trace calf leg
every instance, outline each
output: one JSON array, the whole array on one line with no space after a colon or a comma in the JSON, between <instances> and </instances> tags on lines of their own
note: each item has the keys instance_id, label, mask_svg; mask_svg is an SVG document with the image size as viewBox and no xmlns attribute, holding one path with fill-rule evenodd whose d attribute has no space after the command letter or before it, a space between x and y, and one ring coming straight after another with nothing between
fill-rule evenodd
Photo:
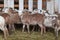
<instances>
[{"instance_id":1,"label":"calf leg","mask_svg":"<svg viewBox=\"0 0 60 40\"><path fill-rule=\"evenodd\" d=\"M6 30L3 31L4 35L4 39L6 40L7 38L6 34Z\"/></svg>"},{"instance_id":2,"label":"calf leg","mask_svg":"<svg viewBox=\"0 0 60 40\"><path fill-rule=\"evenodd\" d=\"M32 33L34 31L35 27L35 25L32 30Z\"/></svg>"},{"instance_id":3,"label":"calf leg","mask_svg":"<svg viewBox=\"0 0 60 40\"><path fill-rule=\"evenodd\" d=\"M12 26L12 31L15 31L15 28L13 23Z\"/></svg>"},{"instance_id":4,"label":"calf leg","mask_svg":"<svg viewBox=\"0 0 60 40\"><path fill-rule=\"evenodd\" d=\"M6 35L9 36L9 33L7 28L5 26Z\"/></svg>"},{"instance_id":5,"label":"calf leg","mask_svg":"<svg viewBox=\"0 0 60 40\"><path fill-rule=\"evenodd\" d=\"M43 33L43 29L44 29L42 24L39 24L39 25L41 28L41 36Z\"/></svg>"},{"instance_id":6,"label":"calf leg","mask_svg":"<svg viewBox=\"0 0 60 40\"><path fill-rule=\"evenodd\" d=\"M23 28L22 32L24 32L25 24L23 24Z\"/></svg>"},{"instance_id":7,"label":"calf leg","mask_svg":"<svg viewBox=\"0 0 60 40\"><path fill-rule=\"evenodd\" d=\"M6 40L7 38L8 35L9 37L8 29L5 27L3 31L4 35L4 39Z\"/></svg>"},{"instance_id":8,"label":"calf leg","mask_svg":"<svg viewBox=\"0 0 60 40\"><path fill-rule=\"evenodd\" d=\"M30 33L29 28L29 24L27 24L28 33Z\"/></svg>"},{"instance_id":9,"label":"calf leg","mask_svg":"<svg viewBox=\"0 0 60 40\"><path fill-rule=\"evenodd\" d=\"M11 24L9 24L9 31L11 31Z\"/></svg>"},{"instance_id":10,"label":"calf leg","mask_svg":"<svg viewBox=\"0 0 60 40\"><path fill-rule=\"evenodd\" d=\"M43 35L43 27L41 27L41 35Z\"/></svg>"},{"instance_id":11,"label":"calf leg","mask_svg":"<svg viewBox=\"0 0 60 40\"><path fill-rule=\"evenodd\" d=\"M44 26L44 33L46 33L46 28Z\"/></svg>"},{"instance_id":12,"label":"calf leg","mask_svg":"<svg viewBox=\"0 0 60 40\"><path fill-rule=\"evenodd\" d=\"M9 27L9 33L10 35L12 30L11 29L12 27L10 23L8 29Z\"/></svg>"},{"instance_id":13,"label":"calf leg","mask_svg":"<svg viewBox=\"0 0 60 40\"><path fill-rule=\"evenodd\" d=\"M55 27L55 31L56 39L58 39L58 29L59 28Z\"/></svg>"}]
</instances>

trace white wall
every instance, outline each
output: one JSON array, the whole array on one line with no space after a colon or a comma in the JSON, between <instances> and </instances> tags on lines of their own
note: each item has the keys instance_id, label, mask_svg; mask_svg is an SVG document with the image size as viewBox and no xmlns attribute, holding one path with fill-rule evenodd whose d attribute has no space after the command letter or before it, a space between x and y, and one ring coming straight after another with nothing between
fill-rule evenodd
<instances>
[{"instance_id":1,"label":"white wall","mask_svg":"<svg viewBox=\"0 0 60 40\"><path fill-rule=\"evenodd\" d=\"M32 11L33 9L33 0L28 0L28 7L29 11Z\"/></svg>"},{"instance_id":2,"label":"white wall","mask_svg":"<svg viewBox=\"0 0 60 40\"><path fill-rule=\"evenodd\" d=\"M47 1L47 9L50 14L53 14L54 12L54 1L52 0L51 1Z\"/></svg>"},{"instance_id":3,"label":"white wall","mask_svg":"<svg viewBox=\"0 0 60 40\"><path fill-rule=\"evenodd\" d=\"M14 8L14 0L8 0L8 7Z\"/></svg>"},{"instance_id":4,"label":"white wall","mask_svg":"<svg viewBox=\"0 0 60 40\"><path fill-rule=\"evenodd\" d=\"M58 11L58 0L55 0L55 11Z\"/></svg>"},{"instance_id":5,"label":"white wall","mask_svg":"<svg viewBox=\"0 0 60 40\"><path fill-rule=\"evenodd\" d=\"M19 15L20 15L24 8L24 0L19 0Z\"/></svg>"},{"instance_id":6,"label":"white wall","mask_svg":"<svg viewBox=\"0 0 60 40\"><path fill-rule=\"evenodd\" d=\"M58 10L60 14L60 0L58 0Z\"/></svg>"},{"instance_id":7,"label":"white wall","mask_svg":"<svg viewBox=\"0 0 60 40\"><path fill-rule=\"evenodd\" d=\"M54 0L51 0L51 7L52 5L51 10L52 15L54 12Z\"/></svg>"},{"instance_id":8,"label":"white wall","mask_svg":"<svg viewBox=\"0 0 60 40\"><path fill-rule=\"evenodd\" d=\"M14 0L4 0L4 7L10 7L14 8Z\"/></svg>"},{"instance_id":9,"label":"white wall","mask_svg":"<svg viewBox=\"0 0 60 40\"><path fill-rule=\"evenodd\" d=\"M41 10L42 10L42 0L38 0L37 5L38 5L38 9ZM39 13L41 12L39 11L38 11Z\"/></svg>"},{"instance_id":10,"label":"white wall","mask_svg":"<svg viewBox=\"0 0 60 40\"><path fill-rule=\"evenodd\" d=\"M55 0L55 12L56 10L59 14L60 12L60 0Z\"/></svg>"},{"instance_id":11,"label":"white wall","mask_svg":"<svg viewBox=\"0 0 60 40\"><path fill-rule=\"evenodd\" d=\"M8 0L4 0L4 7L8 7Z\"/></svg>"}]
</instances>

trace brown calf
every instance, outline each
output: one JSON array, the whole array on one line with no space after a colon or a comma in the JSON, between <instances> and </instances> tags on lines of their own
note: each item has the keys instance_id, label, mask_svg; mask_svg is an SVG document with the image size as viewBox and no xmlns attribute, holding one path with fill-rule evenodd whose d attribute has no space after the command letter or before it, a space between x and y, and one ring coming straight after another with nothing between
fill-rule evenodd
<instances>
[{"instance_id":1,"label":"brown calf","mask_svg":"<svg viewBox=\"0 0 60 40\"><path fill-rule=\"evenodd\" d=\"M21 19L22 23L24 24L23 27L23 32L26 24L27 25L28 33L29 31L29 27L30 23L31 25L35 25L38 24L41 28L41 35L43 33L43 29L45 29L45 27L43 25L44 19L44 15L36 13L37 14L30 14L26 12L22 14Z\"/></svg>"}]
</instances>

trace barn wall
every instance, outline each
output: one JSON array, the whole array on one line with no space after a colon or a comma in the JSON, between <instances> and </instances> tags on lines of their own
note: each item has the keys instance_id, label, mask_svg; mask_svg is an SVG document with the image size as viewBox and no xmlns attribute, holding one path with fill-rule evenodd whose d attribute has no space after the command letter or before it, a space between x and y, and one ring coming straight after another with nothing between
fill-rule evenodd
<instances>
[{"instance_id":1,"label":"barn wall","mask_svg":"<svg viewBox=\"0 0 60 40\"><path fill-rule=\"evenodd\" d=\"M21 13L21 12L24 8L24 0L19 0L19 14L20 12L19 16Z\"/></svg>"},{"instance_id":2,"label":"barn wall","mask_svg":"<svg viewBox=\"0 0 60 40\"><path fill-rule=\"evenodd\" d=\"M33 0L28 0L28 7L29 11L32 11L33 9Z\"/></svg>"},{"instance_id":3,"label":"barn wall","mask_svg":"<svg viewBox=\"0 0 60 40\"><path fill-rule=\"evenodd\" d=\"M3 3L3 4L0 4L1 5L0 8L7 7L8 6L14 8L15 7L15 8L18 8L20 11L21 9L28 9L32 11L33 9L40 9L41 10L41 9L46 9L49 10L50 13L52 11L53 14L53 9L54 11L58 11L60 13L60 0L54 0L55 2L53 2L51 0L23 0L23 2L21 3L21 0L15 0L15 1L14 0L4 0L4 3L2 2L3 0L1 0L1 2L0 3ZM15 3L17 2L18 4L14 4L14 1ZM50 3L49 1L51 1ZM47 6L47 5L49 5ZM55 5L53 6L53 5ZM19 3L18 2L19 2ZM55 4L54 4L55 3ZM55 9L55 10L54 9Z\"/></svg>"},{"instance_id":4,"label":"barn wall","mask_svg":"<svg viewBox=\"0 0 60 40\"><path fill-rule=\"evenodd\" d=\"M60 0L58 0L58 11L60 14Z\"/></svg>"},{"instance_id":5,"label":"barn wall","mask_svg":"<svg viewBox=\"0 0 60 40\"><path fill-rule=\"evenodd\" d=\"M14 0L4 0L4 7L10 7L14 8Z\"/></svg>"},{"instance_id":6,"label":"barn wall","mask_svg":"<svg viewBox=\"0 0 60 40\"><path fill-rule=\"evenodd\" d=\"M49 0L51 1L47 1L47 9L51 15L52 14L54 13L54 0Z\"/></svg>"}]
</instances>

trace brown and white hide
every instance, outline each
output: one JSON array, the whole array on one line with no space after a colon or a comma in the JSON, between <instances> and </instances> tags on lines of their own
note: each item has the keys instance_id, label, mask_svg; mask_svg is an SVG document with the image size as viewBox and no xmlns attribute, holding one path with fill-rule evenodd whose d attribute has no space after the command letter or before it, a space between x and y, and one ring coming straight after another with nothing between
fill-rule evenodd
<instances>
[{"instance_id":1,"label":"brown and white hide","mask_svg":"<svg viewBox=\"0 0 60 40\"><path fill-rule=\"evenodd\" d=\"M41 28L41 35L43 32L43 27L44 15L36 13L36 14L23 13L21 17L21 20L23 24L24 24L23 27L23 32L25 27L24 25L28 25L27 26L28 31L29 33L29 25L32 24L30 25L34 25L38 24Z\"/></svg>"},{"instance_id":2,"label":"brown and white hide","mask_svg":"<svg viewBox=\"0 0 60 40\"><path fill-rule=\"evenodd\" d=\"M5 40L6 40L8 35L9 35L8 30L6 26L4 17L0 16L0 30L2 30L3 31Z\"/></svg>"},{"instance_id":3,"label":"brown and white hide","mask_svg":"<svg viewBox=\"0 0 60 40\"><path fill-rule=\"evenodd\" d=\"M10 27L12 24L13 30L15 30L14 23L21 23L21 20L19 16L18 12L17 12L13 10L12 9L11 7L8 11L9 16L10 14L10 19L12 23L11 23Z\"/></svg>"},{"instance_id":4,"label":"brown and white hide","mask_svg":"<svg viewBox=\"0 0 60 40\"><path fill-rule=\"evenodd\" d=\"M57 19L53 17L55 16L48 16L46 17L45 17L44 21L44 25L50 27L52 27L53 26L55 22L52 22L56 20Z\"/></svg>"},{"instance_id":5,"label":"brown and white hide","mask_svg":"<svg viewBox=\"0 0 60 40\"><path fill-rule=\"evenodd\" d=\"M13 23L20 23L21 21L21 20L17 12L12 12L14 13L8 14L10 15L10 19L11 19Z\"/></svg>"},{"instance_id":6,"label":"brown and white hide","mask_svg":"<svg viewBox=\"0 0 60 40\"><path fill-rule=\"evenodd\" d=\"M47 16L44 20L44 26L46 27L50 27L54 29L56 37L58 37L58 32L60 29L60 21L57 16L49 16L51 15Z\"/></svg>"}]
</instances>

